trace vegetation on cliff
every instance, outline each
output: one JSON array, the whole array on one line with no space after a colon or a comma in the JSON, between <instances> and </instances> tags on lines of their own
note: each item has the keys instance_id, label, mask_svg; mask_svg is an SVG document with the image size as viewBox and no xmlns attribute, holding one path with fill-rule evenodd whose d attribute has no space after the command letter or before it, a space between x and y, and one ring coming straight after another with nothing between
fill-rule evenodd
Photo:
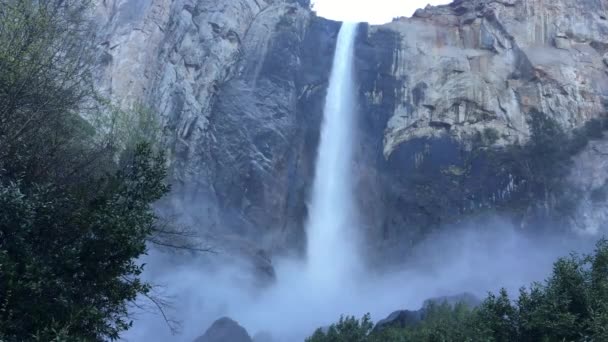
<instances>
[{"instance_id":1,"label":"vegetation on cliff","mask_svg":"<svg viewBox=\"0 0 608 342\"><path fill-rule=\"evenodd\" d=\"M369 314L359 320L354 317L342 317L338 323L331 326L325 331L319 329L306 342L417 342L448 341L458 342L469 341L473 342L546 341L608 341L608 240L600 240L593 255L573 255L567 258L560 258L554 265L552 275L543 283L535 283L527 288L521 288L518 299L512 300L504 289L498 294L489 294L479 307L471 308L462 303L452 306L446 303L441 304L433 303L423 309L423 319L418 323L403 327L394 327L381 330L373 328Z\"/></svg>"}]
</instances>

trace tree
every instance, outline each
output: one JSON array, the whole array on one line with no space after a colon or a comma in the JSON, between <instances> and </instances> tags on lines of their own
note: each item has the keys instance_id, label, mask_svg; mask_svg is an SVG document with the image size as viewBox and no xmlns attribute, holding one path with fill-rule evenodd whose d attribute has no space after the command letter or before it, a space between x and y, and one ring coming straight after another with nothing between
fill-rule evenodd
<instances>
[{"instance_id":1,"label":"tree","mask_svg":"<svg viewBox=\"0 0 608 342\"><path fill-rule=\"evenodd\" d=\"M325 332L321 329L318 329L311 338L307 339L306 342L366 342L373 326L369 313L359 320L351 316L341 317L337 324L332 324Z\"/></svg>"},{"instance_id":2,"label":"tree","mask_svg":"<svg viewBox=\"0 0 608 342\"><path fill-rule=\"evenodd\" d=\"M76 114L93 94L90 76L90 64L92 56L90 30L85 24L86 1L70 0L0 0L0 86L0 147L0 167L6 175L21 175L26 182L31 177L39 177L52 174L56 176L65 171L60 169L83 148L74 142L79 136L62 132L84 124ZM88 135L94 133L81 126L79 132ZM77 149L69 154L67 149Z\"/></svg>"},{"instance_id":3,"label":"tree","mask_svg":"<svg viewBox=\"0 0 608 342\"><path fill-rule=\"evenodd\" d=\"M173 236L172 231L156 215L152 205L170 190L166 182L166 160L161 148L155 148L143 137L115 145L116 131L96 128L82 117L92 114L97 102L90 71L93 54L87 17L88 8L85 0L0 0L0 130L0 270L0 341L97 341L116 338L131 325L126 306L139 295L147 295L152 287L138 278L144 268L136 259L147 251L147 241L162 241L163 234Z\"/></svg>"},{"instance_id":4,"label":"tree","mask_svg":"<svg viewBox=\"0 0 608 342\"><path fill-rule=\"evenodd\" d=\"M151 286L138 280L144 266L136 264L136 258L146 252L146 237L152 233L156 218L150 204L162 197L169 189L163 182L165 177L164 156L153 155L148 145L140 145L126 168L110 176L92 179L88 184L78 184L73 189L54 185L38 185L28 188L18 183L10 183L0 188L0 262L0 299L0 334L7 340L20 341L34 339L49 341L56 337L58 332L63 332L72 339L99 340L106 338L117 339L119 332L129 328L126 303L134 300L138 294L146 294Z\"/></svg>"}]
</instances>

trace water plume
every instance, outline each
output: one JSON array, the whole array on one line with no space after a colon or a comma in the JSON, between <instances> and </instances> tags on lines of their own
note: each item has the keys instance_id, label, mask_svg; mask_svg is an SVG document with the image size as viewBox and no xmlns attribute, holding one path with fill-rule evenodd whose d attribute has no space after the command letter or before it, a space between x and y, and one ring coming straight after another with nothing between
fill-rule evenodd
<instances>
[{"instance_id":1,"label":"water plume","mask_svg":"<svg viewBox=\"0 0 608 342\"><path fill-rule=\"evenodd\" d=\"M343 23L338 37L326 99L311 200L307 225L307 271L311 285L322 291L337 291L345 280L350 278L358 265L356 247L356 219L354 219L355 208L351 176L352 172L353 138L356 104L353 67L355 38L358 24L354 23Z\"/></svg>"}]
</instances>

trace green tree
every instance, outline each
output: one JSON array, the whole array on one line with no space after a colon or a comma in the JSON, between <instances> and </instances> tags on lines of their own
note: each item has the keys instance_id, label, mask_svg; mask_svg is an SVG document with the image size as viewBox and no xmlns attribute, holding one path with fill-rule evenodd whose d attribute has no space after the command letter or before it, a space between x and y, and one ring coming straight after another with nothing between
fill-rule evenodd
<instances>
[{"instance_id":1,"label":"green tree","mask_svg":"<svg viewBox=\"0 0 608 342\"><path fill-rule=\"evenodd\" d=\"M136 263L136 258L146 252L146 237L151 234L156 220L151 204L162 197L169 189L163 182L165 177L164 156L153 154L147 145L140 145L126 168L106 177L92 178L86 183L67 188L55 185L38 185L26 187L19 183L8 183L0 187L0 271L0 333L7 340L22 341L36 338L45 341L54 339L56 331L65 331L70 337L87 340L116 339L119 332L129 328L126 305L140 294L146 294L151 287L138 279L143 267Z\"/></svg>"},{"instance_id":2,"label":"green tree","mask_svg":"<svg viewBox=\"0 0 608 342\"><path fill-rule=\"evenodd\" d=\"M72 178L75 174L74 164L82 161L83 149L89 150L93 141L80 139L95 133L78 115L93 95L90 73L90 64L92 56L90 29L85 23L87 8L86 1L72 0L0 0L0 78L0 164L4 177L19 177L25 182L47 178Z\"/></svg>"},{"instance_id":3,"label":"green tree","mask_svg":"<svg viewBox=\"0 0 608 342\"><path fill-rule=\"evenodd\" d=\"M143 267L136 259L147 250L147 242L165 242L164 237L177 235L155 213L152 205L170 190L166 182L166 159L161 148L153 147L145 134L150 127L138 127L143 134L116 144L117 130L99 129L83 118L94 114L98 104L90 73L92 55L87 1L79 0L0 0L0 143L0 283L0 341L90 341L115 339L131 325L126 306L139 295L148 295L151 285L139 280Z\"/></svg>"},{"instance_id":4,"label":"green tree","mask_svg":"<svg viewBox=\"0 0 608 342\"><path fill-rule=\"evenodd\" d=\"M370 315L366 314L360 321L353 316L341 317L337 324L332 324L325 332L323 329L319 329L314 333L312 337L307 339L306 342L366 342L373 326Z\"/></svg>"}]
</instances>

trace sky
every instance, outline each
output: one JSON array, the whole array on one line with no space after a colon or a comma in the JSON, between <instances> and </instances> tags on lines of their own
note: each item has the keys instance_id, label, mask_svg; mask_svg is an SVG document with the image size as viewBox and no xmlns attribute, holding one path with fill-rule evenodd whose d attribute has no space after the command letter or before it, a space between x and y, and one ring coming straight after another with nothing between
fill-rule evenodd
<instances>
[{"instance_id":1,"label":"sky","mask_svg":"<svg viewBox=\"0 0 608 342\"><path fill-rule=\"evenodd\" d=\"M374 24L381 24L389 22L395 17L406 16L410 16L419 8L423 8L428 4L435 5L451 3L451 0L312 0L314 8L319 16L335 20L345 21L368 22Z\"/></svg>"}]
</instances>

